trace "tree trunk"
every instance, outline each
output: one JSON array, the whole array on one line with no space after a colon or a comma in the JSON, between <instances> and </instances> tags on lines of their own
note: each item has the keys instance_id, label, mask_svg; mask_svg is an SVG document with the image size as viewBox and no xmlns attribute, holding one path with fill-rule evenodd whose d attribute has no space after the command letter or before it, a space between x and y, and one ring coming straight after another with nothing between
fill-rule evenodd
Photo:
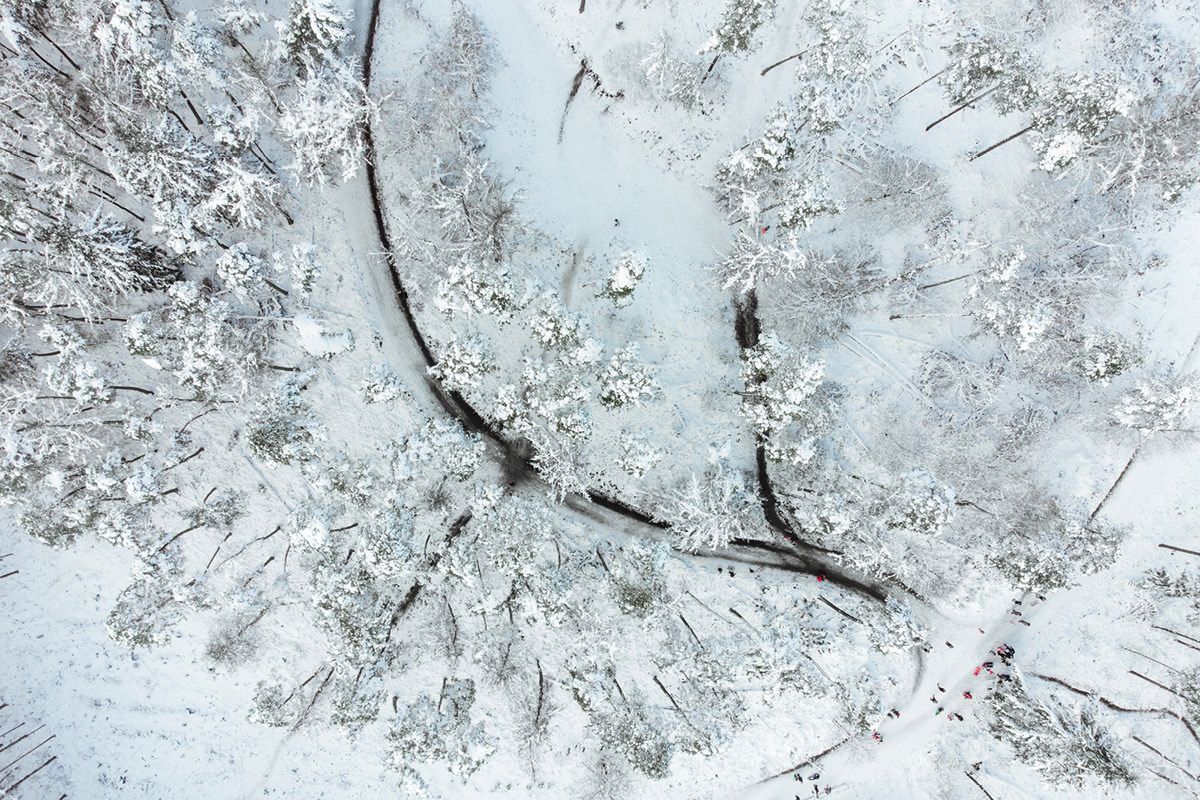
<instances>
[{"instance_id":1,"label":"tree trunk","mask_svg":"<svg viewBox=\"0 0 1200 800\"><path fill-rule=\"evenodd\" d=\"M1034 126L1032 124L1024 128L977 153L971 157L968 161L973 161L983 156L1032 130Z\"/></svg>"},{"instance_id":2,"label":"tree trunk","mask_svg":"<svg viewBox=\"0 0 1200 800\"><path fill-rule=\"evenodd\" d=\"M927 132L937 125L953 116L977 102L985 98L1000 87L997 85L985 91L966 101L931 123L925 128L925 132Z\"/></svg>"}]
</instances>

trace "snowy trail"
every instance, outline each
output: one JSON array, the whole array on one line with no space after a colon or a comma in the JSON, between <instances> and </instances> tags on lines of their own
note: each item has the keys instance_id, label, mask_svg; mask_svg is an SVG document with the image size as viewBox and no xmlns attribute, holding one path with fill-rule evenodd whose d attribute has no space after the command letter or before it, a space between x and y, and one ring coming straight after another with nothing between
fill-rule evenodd
<instances>
[{"instance_id":1,"label":"snowy trail","mask_svg":"<svg viewBox=\"0 0 1200 800\"><path fill-rule=\"evenodd\" d=\"M464 426L487 437L498 451L499 461L511 481L540 483L523 453L495 431L467 401L456 393L447 391L426 372L434 360L409 304L408 295L392 258L387 220L375 162L376 151L373 130L367 125L367 186L369 213L354 216L358 223L354 231L357 240L378 243L382 268L369 271L374 298L379 306L388 306L386 331L394 353L401 355L408 368L410 385L425 385L442 409L462 422ZM882 587L849 574L835 563L819 557L820 548L810 547L797 552L775 551L770 558L761 558L762 548L750 542L733 542L730 548L730 560L810 575L824 575L829 583L878 601L887 596ZM666 526L618 499L590 489L583 497L567 497L567 507L587 517L610 525L612 516L622 517L626 534L638 529L637 535L661 537ZM364 82L369 89L382 0L373 0L367 9L363 67ZM727 557L713 552L712 557ZM533 24L525 17L526 27ZM607 513L593 513L598 508Z\"/></svg>"},{"instance_id":2,"label":"snowy trail","mask_svg":"<svg viewBox=\"0 0 1200 800\"><path fill-rule=\"evenodd\" d=\"M1038 602L1031 593L1019 598L1021 605L1006 604L1006 608L1021 608L1030 626L1023 626L1007 610L974 629L970 623L949 621L935 629L931 636L932 652L908 702L898 707L900 720L887 719L877 728L884 741L875 743L868 734L841 742L831 749L749 790L745 796L749 800L779 797L794 793L791 773L814 771L822 773L821 785L832 785L836 790L853 789L853 777L868 765L888 770L885 765L916 756L935 737L938 726L968 724L979 711L989 689L998 680L983 671L976 677L973 670L985 661L993 661L996 674L1009 671L994 652L1004 643L1017 649L1013 662L1020 665L1025 638L1037 631L1037 623L1069 593L1062 593ZM956 712L964 715L963 723L949 717ZM969 763L947 767L969 769ZM963 691L971 691L972 699L963 698ZM938 706L946 709L940 714L936 713ZM930 702L930 697L937 697L937 703Z\"/></svg>"},{"instance_id":3,"label":"snowy trail","mask_svg":"<svg viewBox=\"0 0 1200 800\"><path fill-rule=\"evenodd\" d=\"M701 552L696 556L811 575L824 575L828 583L880 602L888 595L880 585L862 580L847 573L834 562L822 557L821 548L805 547L776 512L769 520L774 528L794 546L784 549L777 548L767 543L735 542L725 551ZM462 398L451 398L449 403L439 385L428 377L425 367L433 360L407 303L407 294L389 255L381 259L384 269L372 270L372 282L377 303L394 307L387 327L388 339L403 339L396 348L403 353L411 371L419 371L420 380L433 392L441 406L451 415L476 414ZM568 497L563 508L628 536L663 538L665 526L617 499L590 492L586 497ZM359 235L376 240L385 253L389 248L386 217L374 165L370 165L367 174L370 214L363 217L374 221L375 231L358 231ZM364 53L364 75L368 80L381 0L374 0L370 7L366 49ZM773 490L763 468L763 453L760 445L756 459L767 497L773 497ZM504 457L511 456L511 446L493 433L492 438ZM917 653L914 682L918 682L925 671L921 657ZM581 249L588 236L586 228L575 235ZM757 339L758 327L755 317L752 334ZM739 314L737 321L740 330L746 320ZM373 135L368 137L372 156L374 149ZM575 212L589 213L587 207L576 207ZM764 512L775 507L769 502L764 502ZM545 130L544 126L533 126L533 130ZM522 477L533 477L530 469ZM715 225L708 228L723 231Z\"/></svg>"},{"instance_id":4,"label":"snowy trail","mask_svg":"<svg viewBox=\"0 0 1200 800\"><path fill-rule=\"evenodd\" d=\"M937 618L935 651L927 660L916 652L911 696L901 709L901 720L883 725L884 743L876 745L869 737L839 741L823 754L821 767L834 778L861 768L862 752L873 755L872 760L899 758L924 741L944 718L933 717L929 697L936 694L939 681L945 690L947 713L969 711L968 703L982 702L982 681L971 676L971 671L1002 643L1020 643L1021 631L1007 624L1016 618L1000 615L988 623L989 635L980 635L968 624ZM389 257L383 256L379 269L370 270L374 299L393 310L384 317L392 353L401 356L415 383L425 383L445 410L456 416L475 413L461 398L446 399L446 393L424 373L431 356L407 304L407 296ZM778 533L794 545L788 549L741 543L728 551L697 554L706 557L809 574L825 573L831 583L879 601L889 594L880 586L849 576L834 563L821 558L819 548L805 547L778 513L767 516ZM599 224L609 220L608 210L598 211L581 187L598 180L613 180L610 164L601 161L580 171L578 158L563 157L556 166L560 191L551 194L555 208L539 210L582 247ZM527 71L530 84L520 87L524 98L562 98L566 91L551 91L558 78L571 72L571 65L564 61L561 70L546 70L536 54L548 48L526 13L504 14L499 10L479 9L494 24L521 43L505 50L531 59L517 69ZM584 517L624 536L662 538L665 534L662 525L615 499L592 495L568 498L562 509L565 522ZM368 171L368 197L371 213L363 215L356 233L360 241L378 241L383 252L388 249L387 222L373 165ZM580 92L564 131L564 148L583 146L590 153L606 147L602 126L585 127L583 108L591 92ZM562 109L547 99L540 109L525 107L531 122L509 146L533 153L529 137L556 135L557 125L537 122L538 114L553 122ZM363 73L369 78L369 67L380 4L377 0L371 4ZM770 781L748 792L751 797L771 797L776 781ZM656 230L641 230L649 240L669 248L673 242ZM745 328L741 338L757 334L757 321L749 322L739 314L739 330ZM623 167L633 179L653 167L637 163ZM689 208L693 187L676 196L679 208ZM774 496L769 477L761 470L765 496ZM960 693L970 686L979 693L975 700L963 700ZM944 636L957 641L953 651L939 643ZM497 436L493 439L503 452L511 446ZM942 617L928 609L921 609L929 617ZM705 242L699 249L710 252L711 244ZM687 246L697 248L694 238Z\"/></svg>"}]
</instances>

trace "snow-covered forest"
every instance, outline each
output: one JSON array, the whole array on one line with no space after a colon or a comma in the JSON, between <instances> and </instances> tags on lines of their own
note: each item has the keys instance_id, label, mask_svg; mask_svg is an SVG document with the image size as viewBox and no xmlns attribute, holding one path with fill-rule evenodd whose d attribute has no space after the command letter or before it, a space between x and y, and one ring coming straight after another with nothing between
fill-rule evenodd
<instances>
[{"instance_id":1,"label":"snow-covered forest","mask_svg":"<svg viewBox=\"0 0 1200 800\"><path fill-rule=\"evenodd\" d=\"M0 798L345 798L569 800L868 798L875 800L1200 798L1200 187L1200 3L1170 0L0 0Z\"/></svg>"}]
</instances>

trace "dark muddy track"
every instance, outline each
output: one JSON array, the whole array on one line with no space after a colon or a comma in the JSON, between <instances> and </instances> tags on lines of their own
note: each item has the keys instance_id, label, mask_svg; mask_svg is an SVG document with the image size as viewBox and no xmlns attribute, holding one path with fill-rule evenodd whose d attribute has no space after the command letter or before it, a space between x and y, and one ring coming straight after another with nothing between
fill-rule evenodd
<instances>
[{"instance_id":1,"label":"dark muddy track","mask_svg":"<svg viewBox=\"0 0 1200 800\"><path fill-rule=\"evenodd\" d=\"M769 526L794 549L794 557L807 565L815 572L823 572L832 583L851 589L881 602L886 600L888 594L881 585L854 578L842 572L823 557L833 552L805 540L796 533L792 525L783 515L769 472L764 441L760 439L756 444L756 473L763 514ZM735 317L735 334L738 344L743 350L757 345L760 339L761 325L757 312L758 306L756 293L752 289L742 297L734 299Z\"/></svg>"},{"instance_id":2,"label":"dark muddy track","mask_svg":"<svg viewBox=\"0 0 1200 800\"><path fill-rule=\"evenodd\" d=\"M808 575L824 575L830 583L876 601L884 601L887 593L880 587L849 576L834 563L820 557L821 548L802 542L779 512L773 488L766 473L763 451L760 443L759 485L764 498L763 509L769 525L793 547L787 549L751 540L730 542L730 552L710 555ZM426 375L426 383L441 407L470 431L487 438L500 451L502 468L512 484L538 480L531 463L529 445L522 441L514 442L502 435L460 393L448 390L431 375ZM432 367L436 360L415 319L409 295L398 270L388 229L376 164L377 151L372 126L368 120L364 132L367 180L376 234L387 265L397 302L427 367ZM670 525L600 491L588 490L582 495L565 498L569 507L603 523L587 506L596 506L637 524L655 529L660 534ZM751 291L743 303L736 303L738 343L744 348L757 343L759 336L756 297ZM361 67L364 87L370 88L381 0L372 0ZM754 560L751 553L770 551L778 560L774 562Z\"/></svg>"},{"instance_id":3,"label":"dark muddy track","mask_svg":"<svg viewBox=\"0 0 1200 800\"><path fill-rule=\"evenodd\" d=\"M393 248L385 219L376 165L377 152L372 127L369 120L364 129L367 180L376 232L386 262L397 300L410 332L421 353L427 367L432 367L436 362L428 345L416 322L411 306L409 295L401 279L396 266ZM509 444L459 393L447 390L431 376L427 374L426 383L443 409L461 422L467 430L487 437L507 452L511 449ZM364 87L369 90L371 81L374 48L379 16L380 0L373 0L371 14L361 67Z\"/></svg>"}]
</instances>

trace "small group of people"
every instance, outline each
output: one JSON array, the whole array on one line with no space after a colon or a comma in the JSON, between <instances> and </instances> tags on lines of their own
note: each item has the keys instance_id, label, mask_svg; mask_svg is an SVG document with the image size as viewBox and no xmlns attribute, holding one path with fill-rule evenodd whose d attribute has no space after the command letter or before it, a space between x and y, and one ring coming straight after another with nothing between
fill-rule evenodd
<instances>
[{"instance_id":1,"label":"small group of people","mask_svg":"<svg viewBox=\"0 0 1200 800\"><path fill-rule=\"evenodd\" d=\"M819 785L815 783L820 777L820 773L812 773L807 780L814 782L812 787L814 796L818 796L822 793ZM804 778L801 774L797 773L793 775L794 780L798 782L803 782ZM831 794L832 786L826 785L824 789L823 794L827 795ZM795 795L795 800L801 800L800 795Z\"/></svg>"}]
</instances>

